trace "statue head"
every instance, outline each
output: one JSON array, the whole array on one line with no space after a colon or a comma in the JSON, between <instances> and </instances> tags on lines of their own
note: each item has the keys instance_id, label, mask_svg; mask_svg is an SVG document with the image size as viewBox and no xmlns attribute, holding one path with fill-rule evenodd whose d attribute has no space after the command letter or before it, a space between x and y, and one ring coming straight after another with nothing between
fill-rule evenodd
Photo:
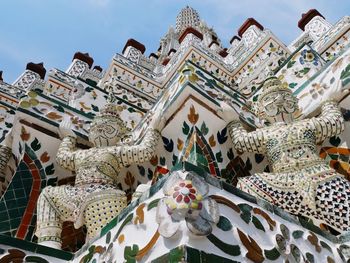
<instances>
[{"instance_id":1,"label":"statue head","mask_svg":"<svg viewBox=\"0 0 350 263\"><path fill-rule=\"evenodd\" d=\"M264 120L271 124L278 122L282 122L289 123L294 120L294 115L298 109L298 101L289 88L282 85L282 82L274 76L266 79L263 85L261 94L259 95L257 103L257 109L259 118Z\"/></svg>"},{"instance_id":2,"label":"statue head","mask_svg":"<svg viewBox=\"0 0 350 263\"><path fill-rule=\"evenodd\" d=\"M129 131L125 124L121 119L119 115L120 111L117 107L122 107L116 105L113 103L107 103L100 111L95 117L90 126L89 141L96 147L101 147L110 146L118 144L125 133Z\"/></svg>"}]
</instances>

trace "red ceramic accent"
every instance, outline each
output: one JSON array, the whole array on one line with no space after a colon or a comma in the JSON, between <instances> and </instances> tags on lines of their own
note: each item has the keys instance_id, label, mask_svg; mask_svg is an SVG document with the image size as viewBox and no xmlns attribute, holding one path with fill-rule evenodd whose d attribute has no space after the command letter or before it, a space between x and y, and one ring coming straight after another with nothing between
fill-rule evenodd
<instances>
[{"instance_id":1,"label":"red ceramic accent","mask_svg":"<svg viewBox=\"0 0 350 263\"><path fill-rule=\"evenodd\" d=\"M165 58L162 63L163 66L166 66L170 60L170 58Z\"/></svg>"},{"instance_id":2,"label":"red ceramic accent","mask_svg":"<svg viewBox=\"0 0 350 263\"><path fill-rule=\"evenodd\" d=\"M223 57L226 57L228 55L227 50L227 48L223 49L218 53L218 54Z\"/></svg>"},{"instance_id":3,"label":"red ceramic accent","mask_svg":"<svg viewBox=\"0 0 350 263\"><path fill-rule=\"evenodd\" d=\"M301 18L298 22L298 27L302 30L304 31L305 27L311 20L313 18L316 16L319 16L323 18L325 17L321 14L320 14L318 10L314 9L310 9L307 13L303 13Z\"/></svg>"},{"instance_id":4,"label":"red ceramic accent","mask_svg":"<svg viewBox=\"0 0 350 263\"><path fill-rule=\"evenodd\" d=\"M239 40L240 42L241 38L235 35L231 38L230 43L231 45L234 40Z\"/></svg>"},{"instance_id":5,"label":"red ceramic accent","mask_svg":"<svg viewBox=\"0 0 350 263\"><path fill-rule=\"evenodd\" d=\"M73 57L72 62L75 58L76 59L80 60L88 64L90 69L94 61L92 57L90 57L88 53L76 52Z\"/></svg>"},{"instance_id":6,"label":"red ceramic accent","mask_svg":"<svg viewBox=\"0 0 350 263\"><path fill-rule=\"evenodd\" d=\"M175 53L177 51L174 49L170 49L168 53L168 57L171 53Z\"/></svg>"},{"instance_id":7,"label":"red ceramic accent","mask_svg":"<svg viewBox=\"0 0 350 263\"><path fill-rule=\"evenodd\" d=\"M239 37L242 37L243 33L251 26L253 25L257 26L260 30L263 30L264 28L262 25L253 18L248 18L242 25L238 30L238 33Z\"/></svg>"},{"instance_id":8,"label":"red ceramic accent","mask_svg":"<svg viewBox=\"0 0 350 263\"><path fill-rule=\"evenodd\" d=\"M31 62L30 62L26 65L26 69L29 70L30 70L38 74L39 74L41 79L44 79L46 73L46 69L44 67L42 62L40 63L36 63L38 64Z\"/></svg>"},{"instance_id":9,"label":"red ceramic accent","mask_svg":"<svg viewBox=\"0 0 350 263\"><path fill-rule=\"evenodd\" d=\"M187 35L188 34L192 34L196 36L202 40L203 40L203 36L202 33L201 33L197 30L191 27L188 27L181 35L179 38L179 43L181 44L184 39Z\"/></svg>"},{"instance_id":10,"label":"red ceramic accent","mask_svg":"<svg viewBox=\"0 0 350 263\"><path fill-rule=\"evenodd\" d=\"M144 45L143 44L139 42L134 39L128 39L122 51L123 55L127 47L131 46L135 48L141 52L142 54L144 53L146 49Z\"/></svg>"},{"instance_id":11,"label":"red ceramic accent","mask_svg":"<svg viewBox=\"0 0 350 263\"><path fill-rule=\"evenodd\" d=\"M213 44L215 44L219 45L219 43L215 40L213 40L209 45L208 47L210 48Z\"/></svg>"},{"instance_id":12,"label":"red ceramic accent","mask_svg":"<svg viewBox=\"0 0 350 263\"><path fill-rule=\"evenodd\" d=\"M23 239L25 238L27 232L32 220L32 217L36 208L37 199L38 199L40 192L41 183L41 179L38 168L36 167L31 159L27 153L25 153L23 159L25 162L30 168L33 180L33 182L31 192L29 198L28 204L24 213L16 234L16 238Z\"/></svg>"},{"instance_id":13,"label":"red ceramic accent","mask_svg":"<svg viewBox=\"0 0 350 263\"><path fill-rule=\"evenodd\" d=\"M98 71L101 72L103 71L102 67L101 67L97 65L96 66L95 65L93 69Z\"/></svg>"},{"instance_id":14,"label":"red ceramic accent","mask_svg":"<svg viewBox=\"0 0 350 263\"><path fill-rule=\"evenodd\" d=\"M149 58L154 57L156 59L160 58L154 53L151 53L149 56Z\"/></svg>"}]
</instances>

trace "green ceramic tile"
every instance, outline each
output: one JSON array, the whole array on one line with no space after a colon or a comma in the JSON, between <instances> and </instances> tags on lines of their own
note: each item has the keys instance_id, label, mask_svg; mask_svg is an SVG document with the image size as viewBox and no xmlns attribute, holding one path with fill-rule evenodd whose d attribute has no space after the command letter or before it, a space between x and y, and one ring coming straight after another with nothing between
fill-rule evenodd
<instances>
[{"instance_id":1,"label":"green ceramic tile","mask_svg":"<svg viewBox=\"0 0 350 263\"><path fill-rule=\"evenodd\" d=\"M186 258L187 262L196 263L200 263L201 261L201 256L200 256L201 254L199 250L198 250L190 247L186 247Z\"/></svg>"},{"instance_id":2,"label":"green ceramic tile","mask_svg":"<svg viewBox=\"0 0 350 263\"><path fill-rule=\"evenodd\" d=\"M37 157L34 151L31 149L26 145L25 149L26 151L26 152L33 161L37 159Z\"/></svg>"},{"instance_id":3,"label":"green ceramic tile","mask_svg":"<svg viewBox=\"0 0 350 263\"><path fill-rule=\"evenodd\" d=\"M29 183L25 189L24 187L24 189L26 196L30 196L30 195L32 188L32 184L29 185Z\"/></svg>"},{"instance_id":4,"label":"green ceramic tile","mask_svg":"<svg viewBox=\"0 0 350 263\"><path fill-rule=\"evenodd\" d=\"M19 217L18 218L14 218L12 219L11 217L10 221L11 229L17 229L21 222L21 219L23 218Z\"/></svg>"},{"instance_id":5,"label":"green ceramic tile","mask_svg":"<svg viewBox=\"0 0 350 263\"><path fill-rule=\"evenodd\" d=\"M2 221L3 222L9 219L9 216L7 211L6 210L2 210L0 213L0 225Z\"/></svg>"},{"instance_id":6,"label":"green ceramic tile","mask_svg":"<svg viewBox=\"0 0 350 263\"><path fill-rule=\"evenodd\" d=\"M12 181L11 184L12 188L15 189L22 188L24 187L22 181L20 180L14 180L16 181ZM15 177L19 176L19 173L17 173L16 172Z\"/></svg>"},{"instance_id":7,"label":"green ceramic tile","mask_svg":"<svg viewBox=\"0 0 350 263\"><path fill-rule=\"evenodd\" d=\"M9 231L10 227L10 223L9 220L7 220L2 222L1 221L0 228L0 232L2 232Z\"/></svg>"},{"instance_id":8,"label":"green ceramic tile","mask_svg":"<svg viewBox=\"0 0 350 263\"><path fill-rule=\"evenodd\" d=\"M4 201L2 201L4 200L0 201L0 211L5 211L7 209Z\"/></svg>"},{"instance_id":9,"label":"green ceramic tile","mask_svg":"<svg viewBox=\"0 0 350 263\"><path fill-rule=\"evenodd\" d=\"M114 227L118 224L119 220L119 216L116 217L112 220L103 228L102 229L100 235L101 236L105 235L108 232Z\"/></svg>"},{"instance_id":10,"label":"green ceramic tile","mask_svg":"<svg viewBox=\"0 0 350 263\"><path fill-rule=\"evenodd\" d=\"M35 226L29 226L28 229L25 239L28 241L31 241L33 239L34 229L35 231Z\"/></svg>"},{"instance_id":11,"label":"green ceramic tile","mask_svg":"<svg viewBox=\"0 0 350 263\"><path fill-rule=\"evenodd\" d=\"M218 262L223 263L240 263L236 261L235 261L219 256L212 254L208 254L202 251L201 254L201 262L204 263ZM190 260L189 262L191 262Z\"/></svg>"},{"instance_id":12,"label":"green ceramic tile","mask_svg":"<svg viewBox=\"0 0 350 263\"><path fill-rule=\"evenodd\" d=\"M13 200L6 200L6 206L9 208L16 207L17 206L17 202L14 198Z\"/></svg>"},{"instance_id":13,"label":"green ceramic tile","mask_svg":"<svg viewBox=\"0 0 350 263\"><path fill-rule=\"evenodd\" d=\"M41 189L45 188L47 185L47 184L46 180L42 181L41 182Z\"/></svg>"},{"instance_id":14,"label":"green ceramic tile","mask_svg":"<svg viewBox=\"0 0 350 263\"><path fill-rule=\"evenodd\" d=\"M329 157L333 160L338 160L339 155L335 154L329 154Z\"/></svg>"},{"instance_id":15,"label":"green ceramic tile","mask_svg":"<svg viewBox=\"0 0 350 263\"><path fill-rule=\"evenodd\" d=\"M55 255L56 258L59 258L65 260L69 260L73 258L73 254L69 252L64 251L55 249L49 247L38 245L37 244L35 251L36 253L50 256ZM30 242L24 241L28 243Z\"/></svg>"},{"instance_id":16,"label":"green ceramic tile","mask_svg":"<svg viewBox=\"0 0 350 263\"><path fill-rule=\"evenodd\" d=\"M34 162L37 168L40 170L40 169L42 166L41 162L39 161L41 160L35 160Z\"/></svg>"},{"instance_id":17,"label":"green ceramic tile","mask_svg":"<svg viewBox=\"0 0 350 263\"><path fill-rule=\"evenodd\" d=\"M38 245L36 244L22 240L0 234L0 244L2 244L17 248L22 249L29 251L35 252L35 247Z\"/></svg>"},{"instance_id":18,"label":"green ceramic tile","mask_svg":"<svg viewBox=\"0 0 350 263\"><path fill-rule=\"evenodd\" d=\"M0 233L6 236L11 236L9 237L13 236L13 232L12 234L11 230L3 232Z\"/></svg>"},{"instance_id":19,"label":"green ceramic tile","mask_svg":"<svg viewBox=\"0 0 350 263\"><path fill-rule=\"evenodd\" d=\"M15 172L23 172L23 174L26 174L23 176L28 177L27 174L29 174L24 172L29 172L28 171L29 169L27 165L22 161L17 168L17 171ZM14 179L15 181L15 178Z\"/></svg>"},{"instance_id":20,"label":"green ceramic tile","mask_svg":"<svg viewBox=\"0 0 350 263\"><path fill-rule=\"evenodd\" d=\"M28 203L28 198L26 197L21 198L17 199L17 203L18 207L26 207Z\"/></svg>"},{"instance_id":21,"label":"green ceramic tile","mask_svg":"<svg viewBox=\"0 0 350 263\"><path fill-rule=\"evenodd\" d=\"M340 154L339 159L344 162L349 162L349 158L350 156L346 155L341 155Z\"/></svg>"},{"instance_id":22,"label":"green ceramic tile","mask_svg":"<svg viewBox=\"0 0 350 263\"><path fill-rule=\"evenodd\" d=\"M8 213L11 219L19 217L20 215L17 208L15 207L13 208L8 210Z\"/></svg>"},{"instance_id":23,"label":"green ceramic tile","mask_svg":"<svg viewBox=\"0 0 350 263\"><path fill-rule=\"evenodd\" d=\"M7 190L5 194L6 200L10 200L15 199L15 195L13 190L8 190L8 192Z\"/></svg>"},{"instance_id":24,"label":"green ceramic tile","mask_svg":"<svg viewBox=\"0 0 350 263\"><path fill-rule=\"evenodd\" d=\"M45 259L37 256L26 256L25 259L26 262L30 262L41 263L48 263L50 262Z\"/></svg>"},{"instance_id":25,"label":"green ceramic tile","mask_svg":"<svg viewBox=\"0 0 350 263\"><path fill-rule=\"evenodd\" d=\"M342 234L338 237L338 241L336 242L340 243L349 242L350 240L350 232L347 233L343 234Z\"/></svg>"},{"instance_id":26,"label":"green ceramic tile","mask_svg":"<svg viewBox=\"0 0 350 263\"><path fill-rule=\"evenodd\" d=\"M22 181L24 179L32 179L32 177L31 173L27 170L23 172L21 172L21 177Z\"/></svg>"},{"instance_id":27,"label":"green ceramic tile","mask_svg":"<svg viewBox=\"0 0 350 263\"><path fill-rule=\"evenodd\" d=\"M152 263L169 263L168 256L168 254L164 254L166 255L162 255L162 256L155 259L150 262Z\"/></svg>"},{"instance_id":28,"label":"green ceramic tile","mask_svg":"<svg viewBox=\"0 0 350 263\"><path fill-rule=\"evenodd\" d=\"M14 189L14 194L15 192L16 199L18 199L22 197L26 196L26 194L24 190L22 189L24 188L20 188L18 189Z\"/></svg>"}]
</instances>

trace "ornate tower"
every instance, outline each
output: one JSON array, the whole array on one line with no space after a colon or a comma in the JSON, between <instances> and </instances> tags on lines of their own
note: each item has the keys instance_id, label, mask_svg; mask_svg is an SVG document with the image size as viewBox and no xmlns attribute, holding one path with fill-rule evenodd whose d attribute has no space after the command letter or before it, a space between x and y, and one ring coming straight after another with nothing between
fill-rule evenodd
<instances>
[{"instance_id":1,"label":"ornate tower","mask_svg":"<svg viewBox=\"0 0 350 263\"><path fill-rule=\"evenodd\" d=\"M222 43L214 30L201 20L197 11L187 5L176 17L175 26L171 26L161 39L159 49L146 54L146 46L131 37L119 53L112 55L110 64L102 67L94 65L93 52L76 52L65 70L54 68L46 71L43 63L28 63L22 75L12 84L6 82L6 68L0 78L0 262L216 262L347 262L350 257L349 223L350 133L350 99L348 92L350 85L350 17L344 17L334 24L329 23L316 9L306 11L295 25L301 27L300 35L287 46L264 25L252 17L237 25L229 44Z\"/></svg>"},{"instance_id":2,"label":"ornate tower","mask_svg":"<svg viewBox=\"0 0 350 263\"><path fill-rule=\"evenodd\" d=\"M177 16L176 19L176 28L175 26L176 31L180 36L181 34L181 33L189 27L195 28L198 29L200 24L200 18L198 12L194 9L192 7L186 6L187 7L183 8Z\"/></svg>"}]
</instances>

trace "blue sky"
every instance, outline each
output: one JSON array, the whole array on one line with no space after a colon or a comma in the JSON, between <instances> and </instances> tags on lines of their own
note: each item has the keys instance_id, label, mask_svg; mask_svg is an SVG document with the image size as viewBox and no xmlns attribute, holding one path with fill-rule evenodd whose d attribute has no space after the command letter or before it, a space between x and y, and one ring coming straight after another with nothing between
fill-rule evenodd
<instances>
[{"instance_id":1,"label":"blue sky","mask_svg":"<svg viewBox=\"0 0 350 263\"><path fill-rule=\"evenodd\" d=\"M287 45L302 32L296 25L302 14L312 8L316 8L324 15L329 22L334 23L344 16L350 14L350 0L248 0L195 0L191 1L177 0L66 0L3 0L1 4L0 27L0 70L4 71L3 76L5 81L11 83L23 72L28 62L44 62L46 69L57 68L64 70L68 67L73 55L76 51L88 52L95 59L95 64L107 68L112 58L113 54L121 52L124 45L128 38L134 38L146 46L146 55L158 49L160 38L167 32L169 25L175 25L176 16L181 9L187 5L191 6L199 12L201 19L214 28L225 47L229 45L229 41L246 18L253 17L265 27L270 29Z\"/></svg>"}]
</instances>

